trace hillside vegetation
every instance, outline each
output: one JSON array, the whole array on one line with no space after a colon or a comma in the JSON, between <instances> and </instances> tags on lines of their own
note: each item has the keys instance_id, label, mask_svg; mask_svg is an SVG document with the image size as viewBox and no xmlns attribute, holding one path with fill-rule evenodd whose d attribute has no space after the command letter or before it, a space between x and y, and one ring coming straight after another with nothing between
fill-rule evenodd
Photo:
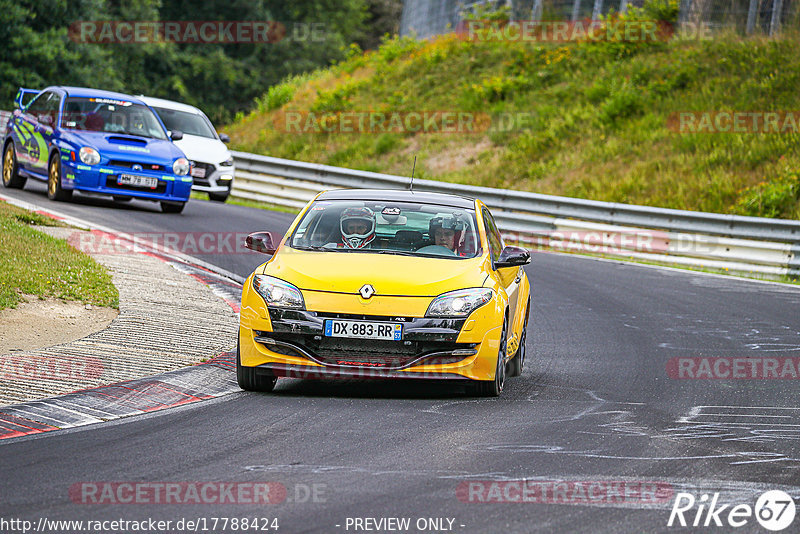
<instances>
[{"instance_id":1,"label":"hillside vegetation","mask_svg":"<svg viewBox=\"0 0 800 534\"><path fill-rule=\"evenodd\" d=\"M418 155L417 176L432 179L602 200L714 212L800 219L798 131L786 133L679 133L669 126L672 114L685 111L800 111L800 61L795 34L776 39L715 34L713 39L677 38L655 42L494 42L467 40L451 34L427 42L395 37L367 54L354 47L348 58L333 67L290 79L272 87L256 103L256 110L227 127L236 149L268 155L408 176L414 155ZM368 132L364 133L287 133L282 126L287 110L318 113L459 111L525 118L509 131L498 127L475 133ZM642 11L628 16L649 18Z\"/></svg>"}]
</instances>

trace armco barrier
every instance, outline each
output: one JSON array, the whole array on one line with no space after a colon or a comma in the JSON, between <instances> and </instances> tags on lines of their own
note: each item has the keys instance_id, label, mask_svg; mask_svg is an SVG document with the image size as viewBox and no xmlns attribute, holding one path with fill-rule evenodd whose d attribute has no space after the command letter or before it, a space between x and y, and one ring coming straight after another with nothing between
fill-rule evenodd
<instances>
[{"instance_id":1,"label":"armco barrier","mask_svg":"<svg viewBox=\"0 0 800 534\"><path fill-rule=\"evenodd\" d=\"M726 215L604 202L419 179L414 179L415 190L446 193L480 198L492 208L499 225L507 237L532 247L593 253L651 261L666 261L682 265L772 276L800 276L800 221ZM233 196L298 209L302 207L320 190L336 188L408 189L410 178L238 152L233 152L236 164ZM10 114L0 110L0 125L5 126ZM627 239L632 233L648 239Z\"/></svg>"},{"instance_id":2,"label":"armco barrier","mask_svg":"<svg viewBox=\"0 0 800 534\"><path fill-rule=\"evenodd\" d=\"M419 179L414 179L414 190L455 194L480 198L491 207L506 237L536 247L603 254L649 261L665 261L682 265L772 276L800 276L800 221L726 215L604 202ZM302 207L320 190L336 188L408 189L410 178L238 152L233 152L237 171L233 195L241 198L264 201L292 208ZM646 236L647 239L627 239L631 235Z\"/></svg>"}]
</instances>

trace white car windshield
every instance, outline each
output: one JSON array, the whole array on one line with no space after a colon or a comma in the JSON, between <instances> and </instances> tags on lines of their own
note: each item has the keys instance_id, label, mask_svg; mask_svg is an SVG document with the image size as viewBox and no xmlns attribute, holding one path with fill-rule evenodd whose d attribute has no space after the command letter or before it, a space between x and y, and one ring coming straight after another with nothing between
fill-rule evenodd
<instances>
[{"instance_id":1,"label":"white car windshield","mask_svg":"<svg viewBox=\"0 0 800 534\"><path fill-rule=\"evenodd\" d=\"M388 201L323 200L314 203L306 213L296 229L290 241L290 246L295 249L337 252L389 253L424 257L458 258L472 258L482 253L474 210L441 205Z\"/></svg>"},{"instance_id":2,"label":"white car windshield","mask_svg":"<svg viewBox=\"0 0 800 534\"><path fill-rule=\"evenodd\" d=\"M157 113L169 131L179 131L186 134L209 138L216 139L215 133L208 121L202 116L196 113L192 113L154 106L153 108Z\"/></svg>"}]
</instances>

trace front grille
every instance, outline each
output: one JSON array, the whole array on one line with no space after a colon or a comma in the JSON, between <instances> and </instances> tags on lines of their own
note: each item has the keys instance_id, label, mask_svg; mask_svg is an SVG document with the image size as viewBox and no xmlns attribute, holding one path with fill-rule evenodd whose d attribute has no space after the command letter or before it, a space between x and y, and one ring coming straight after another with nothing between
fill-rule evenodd
<instances>
[{"instance_id":1,"label":"front grille","mask_svg":"<svg viewBox=\"0 0 800 534\"><path fill-rule=\"evenodd\" d=\"M110 160L108 166L119 167L130 169L132 169L134 165L140 165L142 170L155 171L163 171L165 167L163 165L147 163L136 162L120 160Z\"/></svg>"},{"instance_id":2,"label":"front grille","mask_svg":"<svg viewBox=\"0 0 800 534\"><path fill-rule=\"evenodd\" d=\"M141 187L125 184L118 184L116 179L114 176L106 178L106 187L115 189L124 190L145 192L162 194L166 192L167 185L166 182L160 181L155 189L145 187Z\"/></svg>"},{"instance_id":3,"label":"front grille","mask_svg":"<svg viewBox=\"0 0 800 534\"><path fill-rule=\"evenodd\" d=\"M402 342L374 340L353 340L342 338L323 338L318 347L314 352L321 362L331 365L348 365L344 362L352 362L352 364L365 364L383 367L403 367L418 357L414 345L406 346Z\"/></svg>"},{"instance_id":4,"label":"front grille","mask_svg":"<svg viewBox=\"0 0 800 534\"><path fill-rule=\"evenodd\" d=\"M323 364L333 366L350 366L384 368L400 368L405 367L428 354L426 359L421 360L414 365L455 363L468 357L463 355L440 354L459 349L473 349L475 344L464 343L417 341L407 344L401 341L363 340L318 336L296 335L272 332L256 332L257 336L288 343L311 355L311 359ZM274 352L285 355L307 357L300 351L278 344L263 343L265 347Z\"/></svg>"}]
</instances>

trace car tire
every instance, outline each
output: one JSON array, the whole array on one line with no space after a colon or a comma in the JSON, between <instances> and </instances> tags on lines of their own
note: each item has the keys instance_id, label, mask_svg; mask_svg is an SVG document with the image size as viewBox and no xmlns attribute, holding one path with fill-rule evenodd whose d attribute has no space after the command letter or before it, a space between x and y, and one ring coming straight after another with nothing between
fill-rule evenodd
<instances>
[{"instance_id":1,"label":"car tire","mask_svg":"<svg viewBox=\"0 0 800 534\"><path fill-rule=\"evenodd\" d=\"M507 347L507 319L503 325L503 329L501 334L500 345L497 358L496 371L494 380L482 381L477 381L471 385L472 392L474 396L485 397L498 397L501 393L504 387L506 372L506 364L505 359Z\"/></svg>"},{"instance_id":2,"label":"car tire","mask_svg":"<svg viewBox=\"0 0 800 534\"><path fill-rule=\"evenodd\" d=\"M242 390L256 392L272 392L277 382L277 377L269 374L256 373L256 368L241 366L239 344L237 341L236 368L237 383Z\"/></svg>"},{"instance_id":3,"label":"car tire","mask_svg":"<svg viewBox=\"0 0 800 534\"><path fill-rule=\"evenodd\" d=\"M61 201L68 201L71 199L73 191L71 190L66 190L62 188L62 167L59 154L55 153L50 158L48 166L48 188L47 195L50 200Z\"/></svg>"},{"instance_id":4,"label":"car tire","mask_svg":"<svg viewBox=\"0 0 800 534\"><path fill-rule=\"evenodd\" d=\"M132 197L118 196L113 196L113 201L118 202L130 202L132 199Z\"/></svg>"},{"instance_id":5,"label":"car tire","mask_svg":"<svg viewBox=\"0 0 800 534\"><path fill-rule=\"evenodd\" d=\"M509 361L507 373L507 377L517 377L521 375L524 368L525 359L526 327L524 327L520 340L516 355Z\"/></svg>"},{"instance_id":6,"label":"car tire","mask_svg":"<svg viewBox=\"0 0 800 534\"><path fill-rule=\"evenodd\" d=\"M160 204L163 213L181 213L183 210L186 202L175 202L161 201Z\"/></svg>"},{"instance_id":7,"label":"car tire","mask_svg":"<svg viewBox=\"0 0 800 534\"><path fill-rule=\"evenodd\" d=\"M526 341L528 321L530 301L526 310L526 316L521 335L517 352L514 357L509 361L507 375L509 377L517 377L521 375L524 369L526 353Z\"/></svg>"},{"instance_id":8,"label":"car tire","mask_svg":"<svg viewBox=\"0 0 800 534\"><path fill-rule=\"evenodd\" d=\"M230 190L226 191L228 192L222 193L213 193L209 192L208 195L210 201L218 202L222 203L226 202L230 194Z\"/></svg>"},{"instance_id":9,"label":"car tire","mask_svg":"<svg viewBox=\"0 0 800 534\"><path fill-rule=\"evenodd\" d=\"M16 154L13 142L9 142L6 146L3 155L3 171L2 176L4 188L23 188L27 180L26 177L20 176L17 161Z\"/></svg>"}]
</instances>

